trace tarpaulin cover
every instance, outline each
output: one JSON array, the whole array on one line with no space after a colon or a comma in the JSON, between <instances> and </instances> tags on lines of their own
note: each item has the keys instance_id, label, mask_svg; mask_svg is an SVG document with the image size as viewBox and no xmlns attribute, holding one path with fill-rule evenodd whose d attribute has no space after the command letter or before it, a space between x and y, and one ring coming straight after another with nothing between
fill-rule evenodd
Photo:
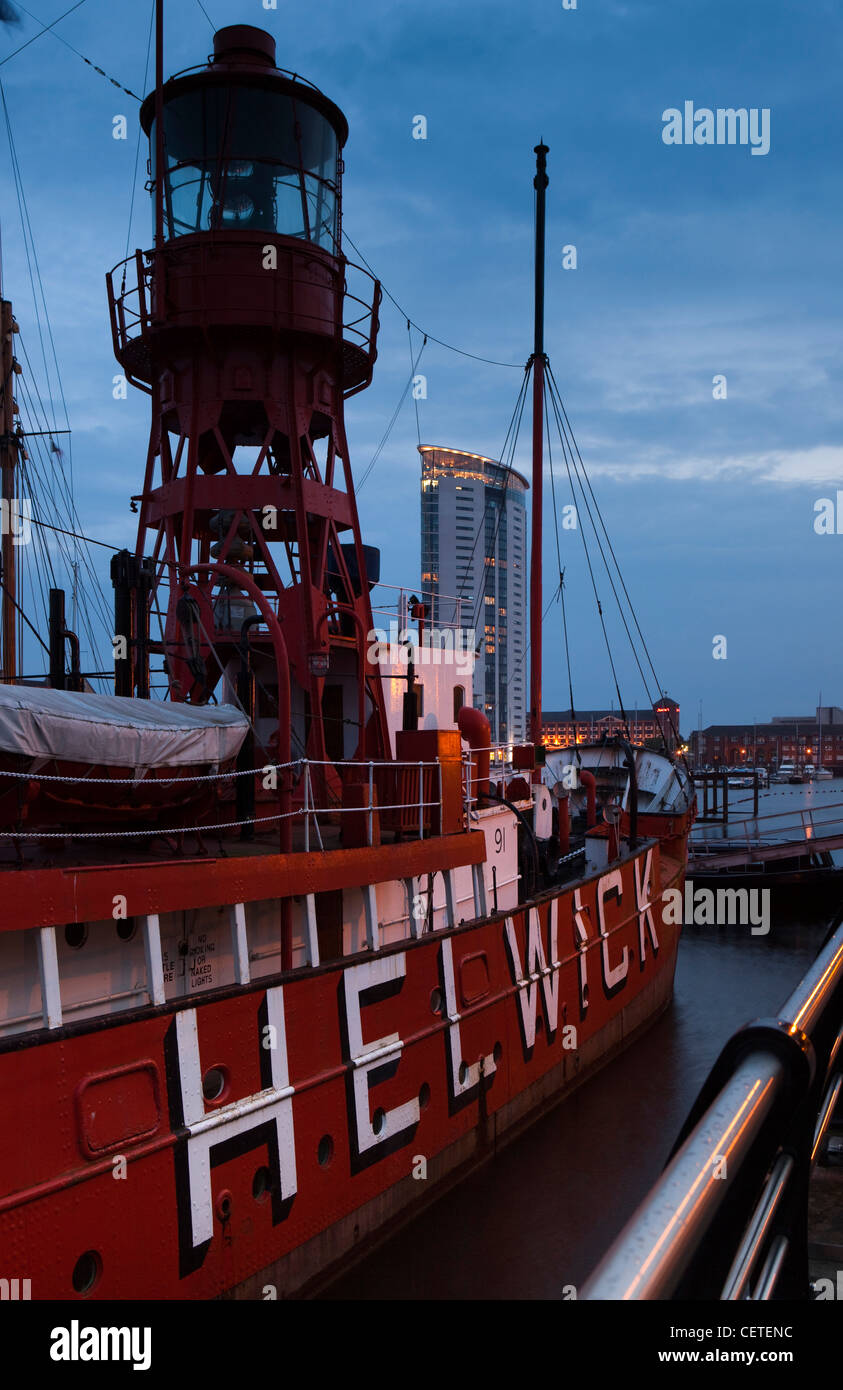
<instances>
[{"instance_id":1,"label":"tarpaulin cover","mask_svg":"<svg viewBox=\"0 0 843 1390\"><path fill-rule=\"evenodd\" d=\"M249 727L246 717L232 705L202 706L35 687L1 685L0 690L0 752L33 758L133 768L223 763L237 755Z\"/></svg>"}]
</instances>

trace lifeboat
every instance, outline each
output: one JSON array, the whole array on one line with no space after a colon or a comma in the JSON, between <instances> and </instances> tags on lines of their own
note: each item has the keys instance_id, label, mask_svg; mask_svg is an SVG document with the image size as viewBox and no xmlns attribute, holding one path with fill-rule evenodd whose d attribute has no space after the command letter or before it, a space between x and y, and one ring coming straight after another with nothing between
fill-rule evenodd
<instances>
[{"instance_id":1,"label":"lifeboat","mask_svg":"<svg viewBox=\"0 0 843 1390\"><path fill-rule=\"evenodd\" d=\"M168 826L198 825L218 799L249 729L248 720L232 705L200 706L37 687L0 685L0 825L6 831L102 820L127 826L148 820L166 808Z\"/></svg>"}]
</instances>

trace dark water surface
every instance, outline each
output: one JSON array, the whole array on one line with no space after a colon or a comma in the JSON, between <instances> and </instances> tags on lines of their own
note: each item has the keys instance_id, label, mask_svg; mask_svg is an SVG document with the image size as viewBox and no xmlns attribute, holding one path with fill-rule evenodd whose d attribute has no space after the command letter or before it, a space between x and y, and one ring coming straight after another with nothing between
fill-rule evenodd
<instances>
[{"instance_id":1,"label":"dark water surface","mask_svg":"<svg viewBox=\"0 0 843 1390\"><path fill-rule=\"evenodd\" d=\"M486 1166L448 1194L336 1284L323 1296L347 1299L544 1299L561 1297L564 1284L581 1285L658 1176L679 1129L721 1047L735 1029L752 1018L776 1012L799 981L822 943L828 923L783 922L774 905L772 929L768 937L751 936L747 928L685 928L681 941L673 1006L644 1036Z\"/></svg>"}]
</instances>

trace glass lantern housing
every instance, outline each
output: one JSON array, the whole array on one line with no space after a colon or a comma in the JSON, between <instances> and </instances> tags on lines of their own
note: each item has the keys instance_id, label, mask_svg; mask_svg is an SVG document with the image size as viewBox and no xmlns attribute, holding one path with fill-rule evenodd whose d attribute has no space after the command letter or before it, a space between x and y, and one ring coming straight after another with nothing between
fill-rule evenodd
<instances>
[{"instance_id":1,"label":"glass lantern housing","mask_svg":"<svg viewBox=\"0 0 843 1390\"><path fill-rule=\"evenodd\" d=\"M204 80L178 83L179 90L165 95L164 118L165 170L165 236L168 240L210 230L260 230L305 239L338 255L338 197L340 142L335 128L328 116L305 101L292 84ZM155 122L152 118L149 130L154 165Z\"/></svg>"}]
</instances>

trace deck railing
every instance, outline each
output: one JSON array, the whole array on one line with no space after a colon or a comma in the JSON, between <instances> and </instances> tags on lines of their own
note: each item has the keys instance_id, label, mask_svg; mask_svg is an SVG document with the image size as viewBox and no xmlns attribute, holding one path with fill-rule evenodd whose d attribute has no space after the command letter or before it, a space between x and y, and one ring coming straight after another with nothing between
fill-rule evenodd
<instances>
[{"instance_id":1,"label":"deck railing","mask_svg":"<svg viewBox=\"0 0 843 1390\"><path fill-rule=\"evenodd\" d=\"M816 1162L822 1161L843 1083L843 926L837 926L804 978L775 1018L757 1021L735 1034L723 1051L693 1107L663 1173L586 1284L579 1297L592 1300L642 1300L695 1299L730 1301L810 1298L807 1238L809 1177Z\"/></svg>"},{"instance_id":2,"label":"deck railing","mask_svg":"<svg viewBox=\"0 0 843 1390\"><path fill-rule=\"evenodd\" d=\"M807 848L811 848L811 842L833 833L839 835L843 832L843 803L833 803L829 805L772 813L762 816L731 818L729 822L730 832L728 838L720 835L695 831L693 845L715 845L721 849L731 842L740 842L742 834L745 841L759 846L804 841Z\"/></svg>"}]
</instances>

